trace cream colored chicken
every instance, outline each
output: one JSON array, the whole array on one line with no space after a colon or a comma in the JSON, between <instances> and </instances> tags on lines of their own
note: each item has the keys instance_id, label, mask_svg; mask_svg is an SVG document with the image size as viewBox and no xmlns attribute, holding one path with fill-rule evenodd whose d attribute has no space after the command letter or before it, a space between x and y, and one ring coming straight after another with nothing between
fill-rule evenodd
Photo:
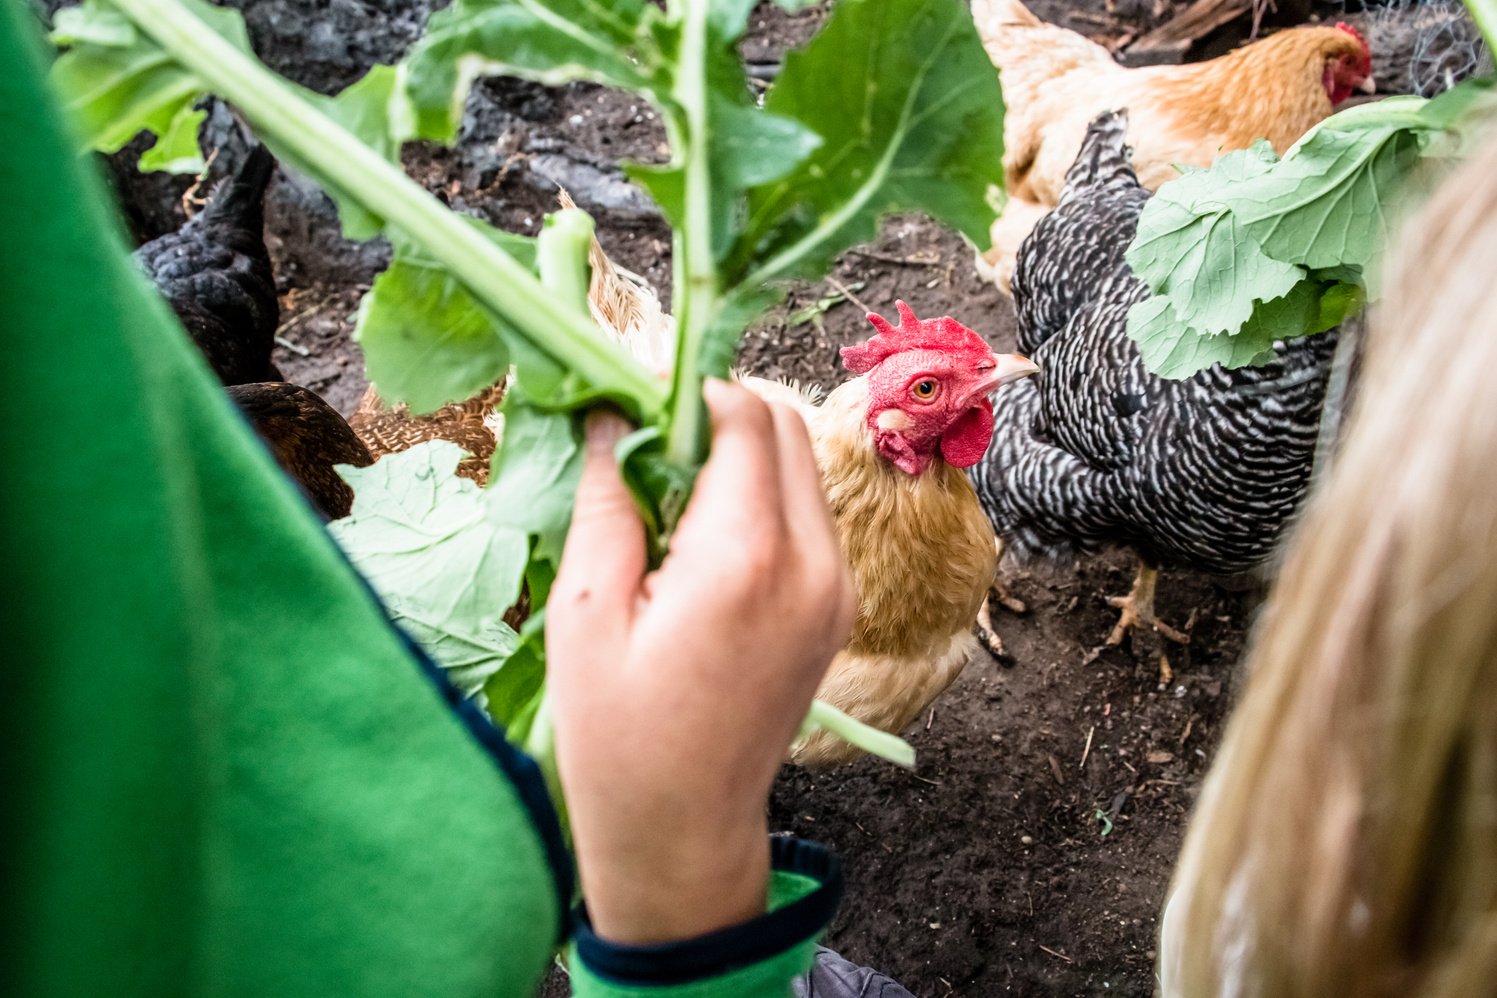
<instances>
[{"instance_id":1,"label":"cream colored chicken","mask_svg":"<svg viewBox=\"0 0 1497 998\"><path fill-rule=\"evenodd\" d=\"M1360 35L1347 25L1303 27L1282 31L1211 60L1187 65L1128 68L1119 65L1106 49L1075 32L1041 21L1018 0L974 0L971 10L985 49L999 72L1006 107L1004 167L1010 203L991 231L992 248L979 257L977 268L1007 292L1018 247L1040 217L1056 204L1090 122L1101 112L1127 109L1132 161L1141 183L1151 190L1178 176L1177 164L1208 168L1222 152L1245 148L1265 138L1280 154L1355 92L1374 90L1370 50Z\"/></svg>"}]
</instances>

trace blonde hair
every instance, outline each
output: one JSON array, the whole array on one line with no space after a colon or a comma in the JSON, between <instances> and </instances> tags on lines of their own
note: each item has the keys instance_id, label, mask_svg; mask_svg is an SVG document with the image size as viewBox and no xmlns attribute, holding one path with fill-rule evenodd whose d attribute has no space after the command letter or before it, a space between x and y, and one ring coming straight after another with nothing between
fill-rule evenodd
<instances>
[{"instance_id":1,"label":"blonde hair","mask_svg":"<svg viewBox=\"0 0 1497 998\"><path fill-rule=\"evenodd\" d=\"M1254 642L1245 693L1202 791L1174 877L1159 950L1161 983L1165 998L1467 998L1497 994L1497 294L1497 142L1487 142L1404 232L1372 330L1356 406L1340 453L1297 530Z\"/></svg>"}]
</instances>

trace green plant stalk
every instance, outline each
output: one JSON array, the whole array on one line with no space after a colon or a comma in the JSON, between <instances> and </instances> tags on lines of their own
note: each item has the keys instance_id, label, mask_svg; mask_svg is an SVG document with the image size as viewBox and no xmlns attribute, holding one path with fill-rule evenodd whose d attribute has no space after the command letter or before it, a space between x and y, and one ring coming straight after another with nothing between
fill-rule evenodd
<instances>
[{"instance_id":1,"label":"green plant stalk","mask_svg":"<svg viewBox=\"0 0 1497 998\"><path fill-rule=\"evenodd\" d=\"M182 64L238 108L261 133L281 144L324 181L333 183L444 264L480 302L510 323L535 347L597 386L611 386L633 397L647 421L661 416L666 396L656 378L599 333L587 315L546 291L532 274L364 143L295 94L280 78L218 36L175 0L111 0L117 8Z\"/></svg>"},{"instance_id":2,"label":"green plant stalk","mask_svg":"<svg viewBox=\"0 0 1497 998\"><path fill-rule=\"evenodd\" d=\"M1473 19L1486 41L1489 48L1492 52L1497 53L1497 0L1466 0L1466 6Z\"/></svg>"},{"instance_id":3,"label":"green plant stalk","mask_svg":"<svg viewBox=\"0 0 1497 998\"><path fill-rule=\"evenodd\" d=\"M672 96L683 118L672 128L684 171L684 216L674 244L677 338L666 446L667 461L683 469L695 469L705 461L708 443L705 407L701 398L700 350L719 307L717 270L712 247L712 196L708 143L708 92L706 68L710 0L670 0L671 15L683 25L679 65L672 84Z\"/></svg>"},{"instance_id":4,"label":"green plant stalk","mask_svg":"<svg viewBox=\"0 0 1497 998\"><path fill-rule=\"evenodd\" d=\"M536 241L536 255L540 284L559 301L580 308L586 308L590 279L588 256L594 233L594 221L581 209L569 208L546 217Z\"/></svg>"},{"instance_id":5,"label":"green plant stalk","mask_svg":"<svg viewBox=\"0 0 1497 998\"><path fill-rule=\"evenodd\" d=\"M887 760L907 769L914 769L916 756L913 748L901 738L858 721L830 704L816 698L812 703L802 729L803 736L818 727L864 751Z\"/></svg>"}]
</instances>

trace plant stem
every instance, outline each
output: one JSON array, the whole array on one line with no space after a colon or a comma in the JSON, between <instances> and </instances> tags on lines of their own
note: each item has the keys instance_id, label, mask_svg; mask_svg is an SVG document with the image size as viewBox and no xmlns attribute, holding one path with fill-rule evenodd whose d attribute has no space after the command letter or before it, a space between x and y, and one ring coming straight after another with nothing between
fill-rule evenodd
<instances>
[{"instance_id":1,"label":"plant stem","mask_svg":"<svg viewBox=\"0 0 1497 998\"><path fill-rule=\"evenodd\" d=\"M588 256L594 233L593 219L580 209L569 208L546 217L537 239L536 251L537 265L541 285L560 302L586 309L590 278Z\"/></svg>"},{"instance_id":2,"label":"plant stem","mask_svg":"<svg viewBox=\"0 0 1497 998\"><path fill-rule=\"evenodd\" d=\"M913 748L901 738L860 722L824 701L813 700L802 729L803 734L819 727L862 750L908 769L914 769L916 756Z\"/></svg>"},{"instance_id":3,"label":"plant stem","mask_svg":"<svg viewBox=\"0 0 1497 998\"><path fill-rule=\"evenodd\" d=\"M667 460L681 468L696 469L706 458L708 439L705 408L701 399L700 350L719 307L717 270L712 245L712 198L709 145L707 61L709 0L671 0L671 16L682 24L681 52L671 91L683 119L675 130L684 176L684 214L680 230L676 233L674 278L677 327L676 357L671 392L671 414L666 445Z\"/></svg>"},{"instance_id":4,"label":"plant stem","mask_svg":"<svg viewBox=\"0 0 1497 998\"><path fill-rule=\"evenodd\" d=\"M328 181L395 227L448 268L477 299L520 331L535 347L571 369L599 389L635 402L646 419L659 418L666 399L657 379L606 339L583 311L545 291L532 274L360 140L301 98L282 79L214 33L176 0L112 0L115 5L180 63L238 108L259 131L282 146L321 180Z\"/></svg>"},{"instance_id":5,"label":"plant stem","mask_svg":"<svg viewBox=\"0 0 1497 998\"><path fill-rule=\"evenodd\" d=\"M1497 0L1466 0L1466 6L1472 18L1484 37L1490 52L1497 53Z\"/></svg>"}]
</instances>

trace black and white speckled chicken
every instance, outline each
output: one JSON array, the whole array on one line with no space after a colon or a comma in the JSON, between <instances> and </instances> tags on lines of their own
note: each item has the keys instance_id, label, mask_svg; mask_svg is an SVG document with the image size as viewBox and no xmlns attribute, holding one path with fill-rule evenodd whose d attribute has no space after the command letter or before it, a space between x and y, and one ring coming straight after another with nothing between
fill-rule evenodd
<instances>
[{"instance_id":1,"label":"black and white speckled chicken","mask_svg":"<svg viewBox=\"0 0 1497 998\"><path fill-rule=\"evenodd\" d=\"M134 256L174 311L224 385L283 380L270 359L280 314L271 263L264 241L262 200L276 163L264 146L256 146L233 177L219 185L204 209L177 231L152 240L138 248Z\"/></svg>"},{"instance_id":2,"label":"black and white speckled chicken","mask_svg":"<svg viewBox=\"0 0 1497 998\"><path fill-rule=\"evenodd\" d=\"M1180 382L1149 374L1125 327L1129 308L1150 295L1123 259L1149 193L1138 181L1129 160L1123 114L1104 114L1093 121L1058 204L1022 245L1013 283L1020 349L1041 367L1040 375L1011 387L984 460L968 471L1002 541L1019 556L1057 558L1110 545L1128 545L1140 555L1140 571L1130 596L1112 601L1123 613L1107 642L1114 645L1140 624L1179 642L1187 637L1157 621L1152 605L1158 567L1181 566L1224 576L1250 570L1269 558L1309 486L1335 333L1278 343L1270 363L1228 371L1216 366Z\"/></svg>"}]
</instances>

